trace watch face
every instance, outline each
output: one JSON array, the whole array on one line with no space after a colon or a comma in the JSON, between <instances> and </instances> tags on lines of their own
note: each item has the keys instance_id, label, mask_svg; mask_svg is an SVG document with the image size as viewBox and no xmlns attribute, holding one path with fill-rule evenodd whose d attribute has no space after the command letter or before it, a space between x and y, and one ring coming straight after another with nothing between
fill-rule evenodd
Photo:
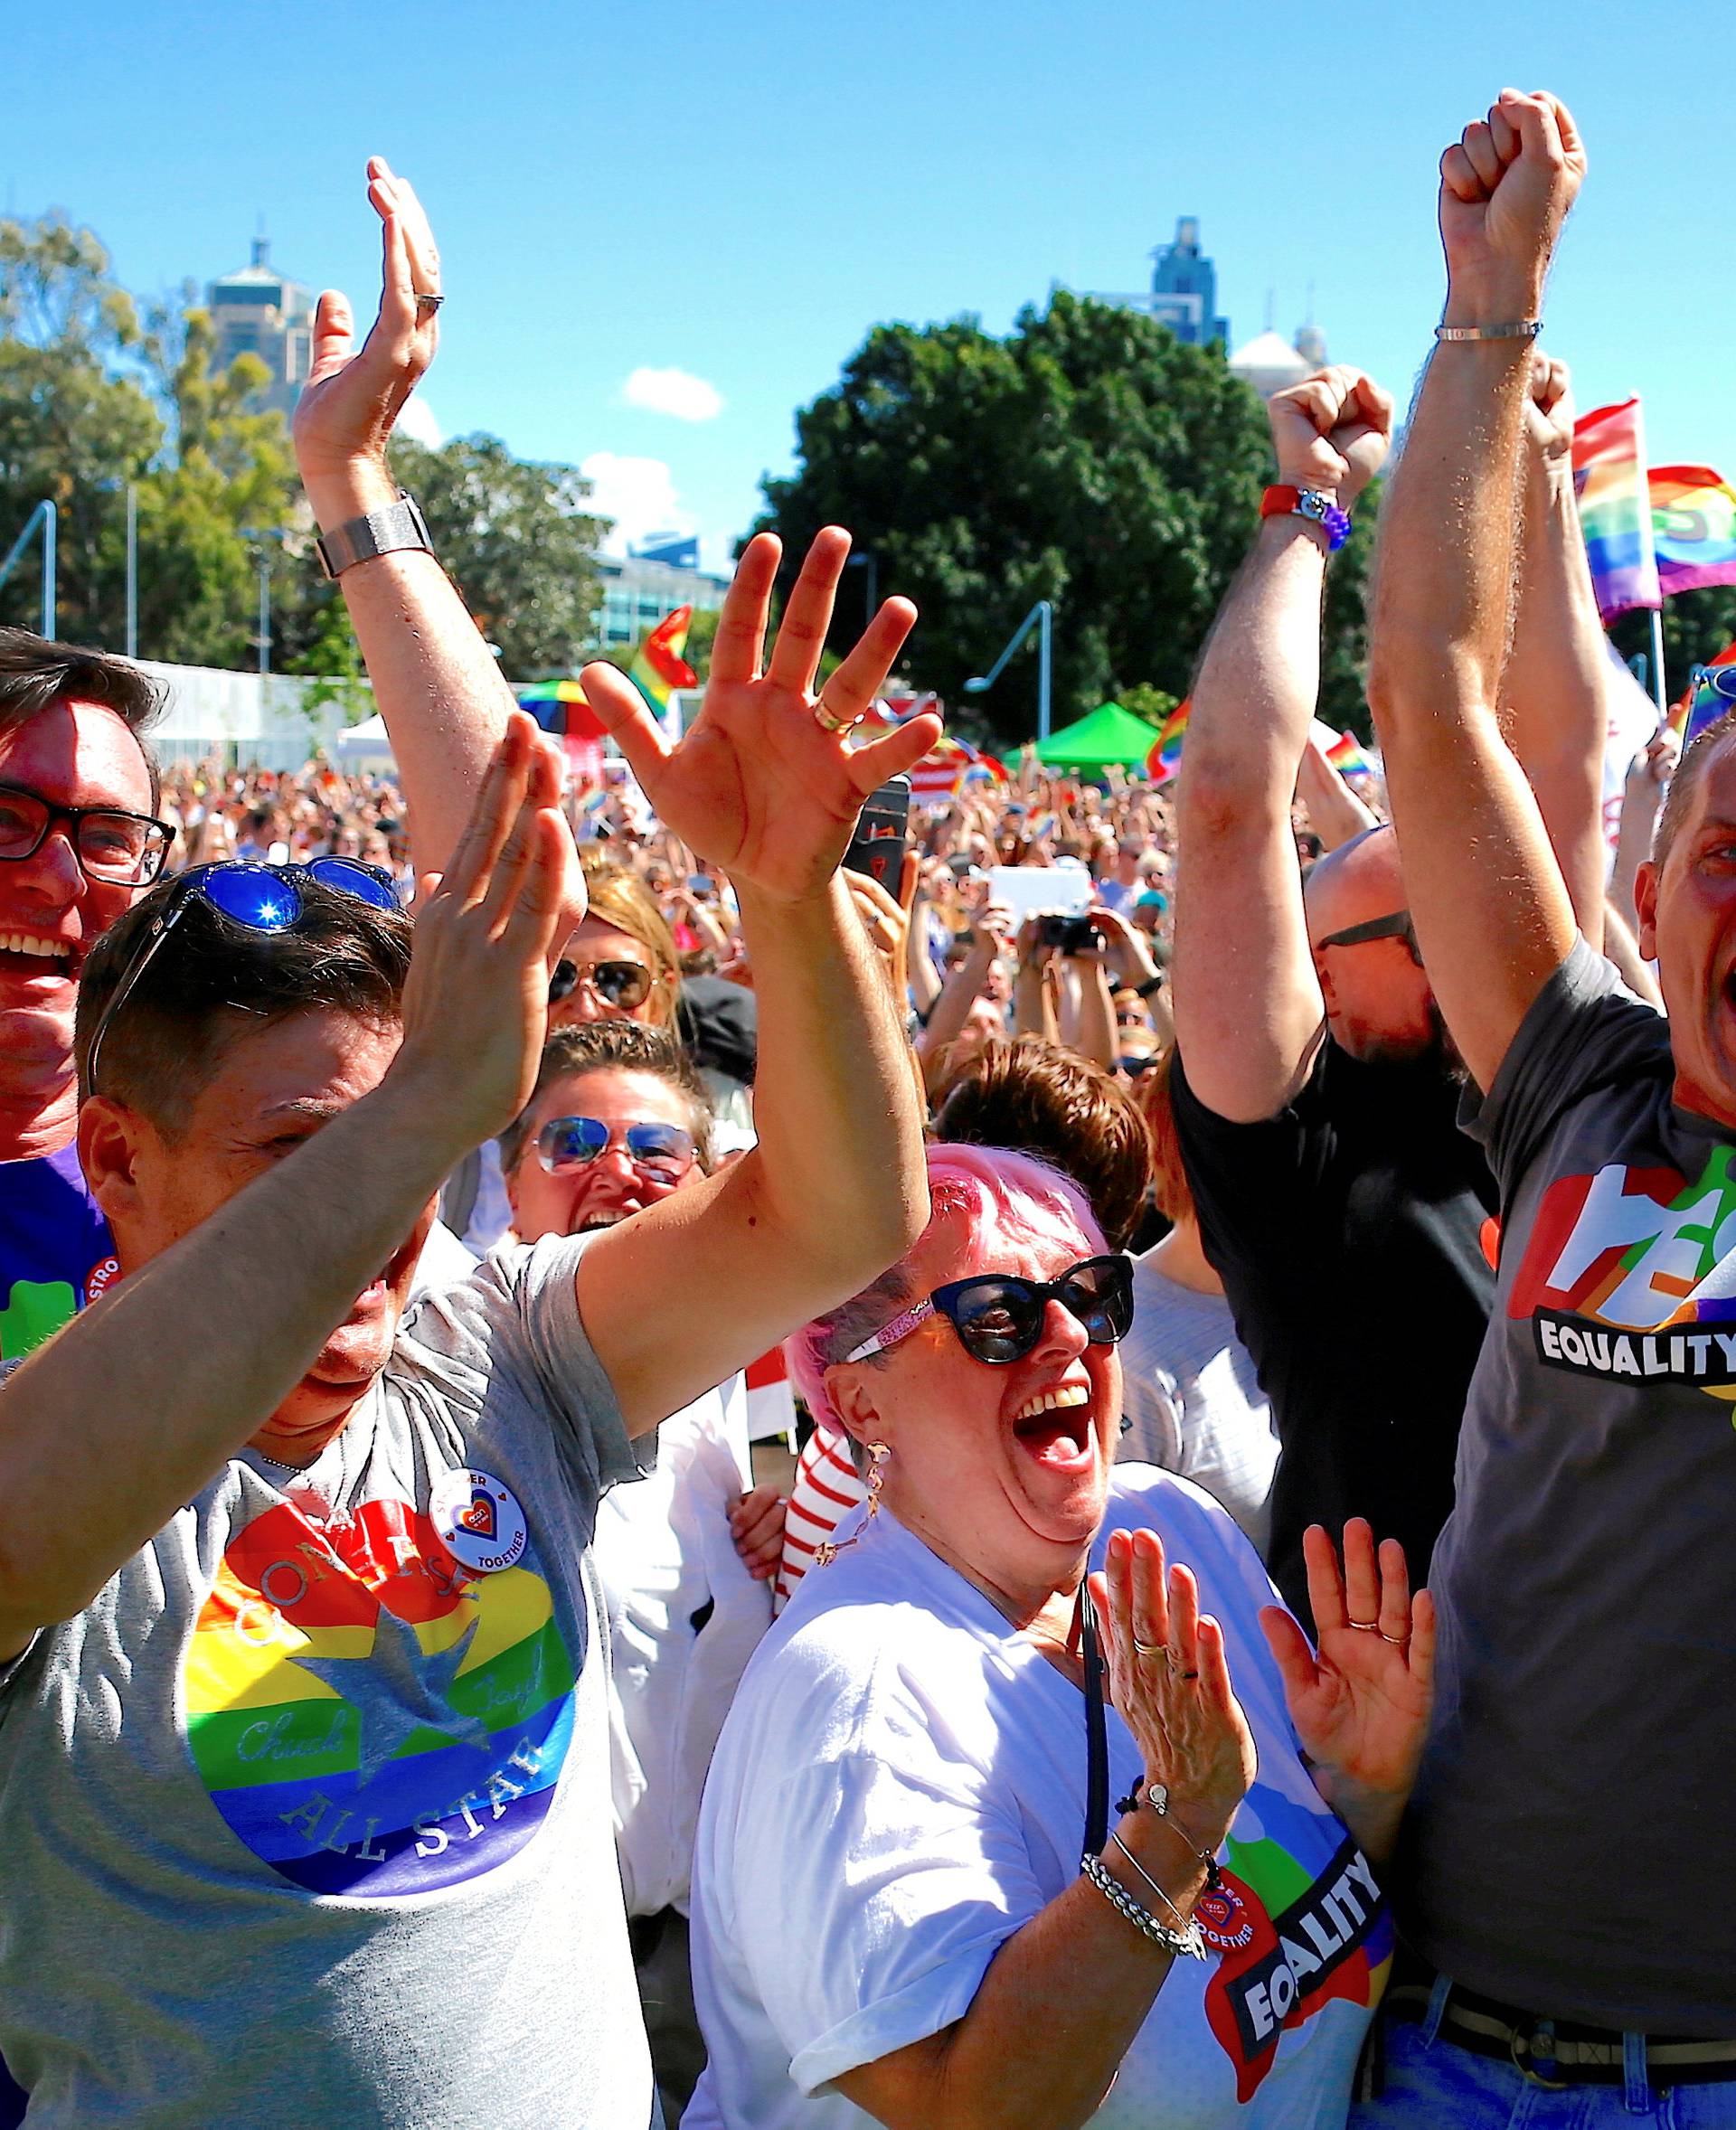
<instances>
[{"instance_id":1,"label":"watch face","mask_svg":"<svg viewBox=\"0 0 1736 2130\"><path fill-rule=\"evenodd\" d=\"M1331 507L1326 498L1316 491L1304 491L1299 494L1297 507L1297 514L1317 522L1324 522Z\"/></svg>"}]
</instances>

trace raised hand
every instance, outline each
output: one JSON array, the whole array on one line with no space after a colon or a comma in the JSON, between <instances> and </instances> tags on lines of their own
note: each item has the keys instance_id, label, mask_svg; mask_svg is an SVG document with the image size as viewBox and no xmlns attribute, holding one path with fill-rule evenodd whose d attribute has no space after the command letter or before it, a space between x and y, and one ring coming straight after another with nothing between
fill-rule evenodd
<instances>
[{"instance_id":1,"label":"raised hand","mask_svg":"<svg viewBox=\"0 0 1736 2130\"><path fill-rule=\"evenodd\" d=\"M1414 1779L1431 1701L1435 1637L1434 1604L1426 1590L1411 1598L1403 1548L1389 1539L1376 1550L1370 1524L1357 1518L1344 1527L1343 1568L1329 1534L1317 1524L1306 1532L1304 1542L1309 1596L1318 1636L1316 1653L1290 1613L1275 1606L1261 1612L1261 1625L1281 1673L1290 1715L1306 1754L1320 1772L1363 1796L1403 1802ZM1323 1782L1330 1800L1343 1813L1345 1799Z\"/></svg>"},{"instance_id":2,"label":"raised hand","mask_svg":"<svg viewBox=\"0 0 1736 2130\"><path fill-rule=\"evenodd\" d=\"M392 1070L393 1076L439 1084L441 1117L453 1127L457 1154L503 1130L530 1099L546 1034L549 975L583 898L577 852L560 806L560 774L554 755L526 714L514 712L487 771L467 825L446 875L428 875L418 896L411 966L403 1000L404 1042Z\"/></svg>"},{"instance_id":3,"label":"raised hand","mask_svg":"<svg viewBox=\"0 0 1736 2130\"><path fill-rule=\"evenodd\" d=\"M1258 1771L1255 1743L1229 1681L1222 1628L1212 1617L1200 1615L1197 1583L1184 1566L1166 1568L1162 1541L1155 1531L1113 1532L1108 1547L1106 1570L1090 1578L1089 1593L1096 1611L1112 1700L1144 1756L1146 1783L1164 1785L1176 1822L1203 1851L1215 1852Z\"/></svg>"},{"instance_id":4,"label":"raised hand","mask_svg":"<svg viewBox=\"0 0 1736 2130\"><path fill-rule=\"evenodd\" d=\"M1392 398L1363 373L1349 366L1336 364L1274 396L1267 409L1281 483L1335 494L1341 507L1346 509L1382 467L1391 444L1394 412Z\"/></svg>"},{"instance_id":5,"label":"raised hand","mask_svg":"<svg viewBox=\"0 0 1736 2130\"><path fill-rule=\"evenodd\" d=\"M416 302L416 297L440 295L440 259L425 214L410 184L394 175L382 157L368 162L368 199L382 222L382 285L378 316L360 351L354 349L355 317L347 297L333 289L321 294L315 316L312 368L296 408L291 429L300 471L318 512L314 488L322 482L362 480L378 501L360 503L358 508L379 507L397 495L385 464L388 438L410 395L432 362L438 343L437 307Z\"/></svg>"},{"instance_id":6,"label":"raised hand","mask_svg":"<svg viewBox=\"0 0 1736 2130\"><path fill-rule=\"evenodd\" d=\"M1571 476L1575 409L1568 364L1538 350L1533 351L1529 392L1524 408L1524 427L1528 448L1547 470L1562 472Z\"/></svg>"},{"instance_id":7,"label":"raised hand","mask_svg":"<svg viewBox=\"0 0 1736 2130\"><path fill-rule=\"evenodd\" d=\"M813 542L763 672L761 656L780 547L774 535L759 534L743 551L720 618L703 704L693 729L673 748L650 716L644 699L618 668L593 663L580 675L589 702L620 746L658 816L708 862L725 870L735 883L777 900L794 900L821 891L839 865L863 801L883 780L911 768L941 736L938 718L920 716L871 744L852 750L844 730L830 730L817 719L813 688L850 539L840 528L826 528ZM822 691L826 712L847 728L868 712L916 617L910 601L887 600Z\"/></svg>"},{"instance_id":8,"label":"raised hand","mask_svg":"<svg viewBox=\"0 0 1736 2130\"><path fill-rule=\"evenodd\" d=\"M1440 166L1439 224L1449 277L1448 324L1491 324L1535 316L1556 239L1586 174L1586 155L1575 124L1566 108L1546 91L1530 95L1504 89L1486 118L1466 127L1460 140L1443 152Z\"/></svg>"}]
</instances>

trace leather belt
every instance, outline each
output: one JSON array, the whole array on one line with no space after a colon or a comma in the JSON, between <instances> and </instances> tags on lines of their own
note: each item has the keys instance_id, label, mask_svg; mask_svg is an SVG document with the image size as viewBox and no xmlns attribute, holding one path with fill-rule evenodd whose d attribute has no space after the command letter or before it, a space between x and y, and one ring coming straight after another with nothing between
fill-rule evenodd
<instances>
[{"instance_id":1,"label":"leather belt","mask_svg":"<svg viewBox=\"0 0 1736 2130\"><path fill-rule=\"evenodd\" d=\"M1580 2083L1621 2084L1625 2081L1624 2037L1620 2031L1565 2021L1554 2021L1486 1998L1455 1983L1449 1991L1438 2031L1475 2054L1508 2061L1533 2083L1555 2088ZM1645 2038L1646 2072L1657 2087L1736 2079L1736 2040L1696 2040L1647 2034ZM1432 1991L1426 1983L1406 1981L1388 1988L1384 2002L1392 2015L1420 2022L1428 2017Z\"/></svg>"}]
</instances>

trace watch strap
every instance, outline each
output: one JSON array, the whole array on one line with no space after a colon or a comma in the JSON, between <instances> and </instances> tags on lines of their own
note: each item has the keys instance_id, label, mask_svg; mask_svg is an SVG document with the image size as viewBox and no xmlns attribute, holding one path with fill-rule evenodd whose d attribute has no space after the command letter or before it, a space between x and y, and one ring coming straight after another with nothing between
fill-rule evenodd
<instances>
[{"instance_id":1,"label":"watch strap","mask_svg":"<svg viewBox=\"0 0 1736 2130\"><path fill-rule=\"evenodd\" d=\"M386 553L403 551L435 551L426 522L415 501L401 490L394 504L345 521L316 538L316 547L326 577L335 580L345 568Z\"/></svg>"},{"instance_id":2,"label":"watch strap","mask_svg":"<svg viewBox=\"0 0 1736 2130\"><path fill-rule=\"evenodd\" d=\"M1319 525L1328 537L1328 552L1335 552L1348 538L1352 522L1349 515L1326 492L1276 484L1264 489L1260 504L1261 519L1281 515L1297 515Z\"/></svg>"},{"instance_id":3,"label":"watch strap","mask_svg":"<svg viewBox=\"0 0 1736 2130\"><path fill-rule=\"evenodd\" d=\"M1164 985L1165 979L1161 970L1134 986L1135 994L1142 1000L1147 999Z\"/></svg>"}]
</instances>

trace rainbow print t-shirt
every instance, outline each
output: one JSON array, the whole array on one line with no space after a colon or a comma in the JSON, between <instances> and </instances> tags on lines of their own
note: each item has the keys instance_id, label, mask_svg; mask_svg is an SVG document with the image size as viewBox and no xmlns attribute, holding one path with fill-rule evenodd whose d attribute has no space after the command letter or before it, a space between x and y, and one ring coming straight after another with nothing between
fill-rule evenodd
<instances>
[{"instance_id":1,"label":"rainbow print t-shirt","mask_svg":"<svg viewBox=\"0 0 1736 2130\"><path fill-rule=\"evenodd\" d=\"M602 1487L637 1470L612 1393L578 1320L571 1244L497 1251L468 1279L411 1314L385 1376L314 1466L294 1474L243 1451L71 1621L50 1630L0 1678L0 2050L45 2122L250 2123L487 2121L641 2125L650 2118L650 2083L613 1850L600 1613L587 1550Z\"/></svg>"}]
</instances>

